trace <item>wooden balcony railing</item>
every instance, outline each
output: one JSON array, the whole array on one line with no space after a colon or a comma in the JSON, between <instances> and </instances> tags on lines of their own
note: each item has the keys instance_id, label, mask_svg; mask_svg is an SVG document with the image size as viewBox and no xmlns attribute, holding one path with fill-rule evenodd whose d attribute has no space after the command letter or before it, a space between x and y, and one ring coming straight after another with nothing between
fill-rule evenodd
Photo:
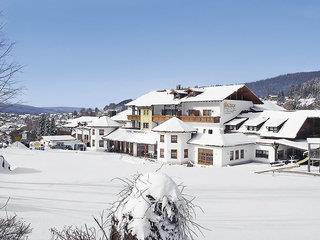
<instances>
[{"instance_id":1,"label":"wooden balcony railing","mask_svg":"<svg viewBox=\"0 0 320 240\"><path fill-rule=\"evenodd\" d=\"M177 117L183 121L186 122L190 122L207 123L219 123L220 121L220 117L202 116L189 116L184 115L180 116L175 116ZM157 122L163 122L168 120L174 116L164 115L153 115L152 117L152 121Z\"/></svg>"},{"instance_id":2,"label":"wooden balcony railing","mask_svg":"<svg viewBox=\"0 0 320 240\"><path fill-rule=\"evenodd\" d=\"M128 115L127 118L128 116L128 120L133 121L140 121L141 118L140 115Z\"/></svg>"},{"instance_id":3,"label":"wooden balcony railing","mask_svg":"<svg viewBox=\"0 0 320 240\"><path fill-rule=\"evenodd\" d=\"M220 117L203 116L186 116L184 115L179 117L182 121L186 122L190 122L207 123L219 123L220 121Z\"/></svg>"},{"instance_id":4,"label":"wooden balcony railing","mask_svg":"<svg viewBox=\"0 0 320 240\"><path fill-rule=\"evenodd\" d=\"M153 115L152 117L152 121L155 122L163 122L168 120L174 116L166 115Z\"/></svg>"}]
</instances>

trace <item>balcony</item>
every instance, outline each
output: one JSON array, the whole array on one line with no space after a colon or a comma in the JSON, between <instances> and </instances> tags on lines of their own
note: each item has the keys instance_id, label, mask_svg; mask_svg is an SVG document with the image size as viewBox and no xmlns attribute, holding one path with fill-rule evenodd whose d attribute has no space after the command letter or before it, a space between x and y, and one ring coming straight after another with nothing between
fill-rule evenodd
<instances>
[{"instance_id":1,"label":"balcony","mask_svg":"<svg viewBox=\"0 0 320 240\"><path fill-rule=\"evenodd\" d=\"M166 115L153 115L152 117L152 121L155 122L163 122L168 120L174 116Z\"/></svg>"},{"instance_id":2,"label":"balcony","mask_svg":"<svg viewBox=\"0 0 320 240\"><path fill-rule=\"evenodd\" d=\"M202 116L191 116L184 115L180 116L175 116L185 122L189 122L206 123L219 123L220 121L220 117ZM168 120L174 116L164 115L153 115L152 117L152 121L155 122L163 122Z\"/></svg>"},{"instance_id":3,"label":"balcony","mask_svg":"<svg viewBox=\"0 0 320 240\"><path fill-rule=\"evenodd\" d=\"M179 117L182 121L186 122L190 122L205 123L219 123L220 121L220 117L204 116L189 116L183 115Z\"/></svg>"},{"instance_id":4,"label":"balcony","mask_svg":"<svg viewBox=\"0 0 320 240\"><path fill-rule=\"evenodd\" d=\"M127 118L128 116L128 120L133 121L140 121L141 118L140 115L128 115Z\"/></svg>"}]
</instances>

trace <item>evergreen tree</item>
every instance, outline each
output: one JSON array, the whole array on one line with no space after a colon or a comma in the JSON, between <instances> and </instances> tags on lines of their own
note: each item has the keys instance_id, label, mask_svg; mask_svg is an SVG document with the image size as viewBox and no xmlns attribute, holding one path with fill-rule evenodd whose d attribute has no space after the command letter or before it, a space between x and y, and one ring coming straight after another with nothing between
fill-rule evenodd
<instances>
[{"instance_id":1,"label":"evergreen tree","mask_svg":"<svg viewBox=\"0 0 320 240\"><path fill-rule=\"evenodd\" d=\"M96 107L94 111L95 112L95 116L98 116L99 112L100 112L98 108Z\"/></svg>"}]
</instances>

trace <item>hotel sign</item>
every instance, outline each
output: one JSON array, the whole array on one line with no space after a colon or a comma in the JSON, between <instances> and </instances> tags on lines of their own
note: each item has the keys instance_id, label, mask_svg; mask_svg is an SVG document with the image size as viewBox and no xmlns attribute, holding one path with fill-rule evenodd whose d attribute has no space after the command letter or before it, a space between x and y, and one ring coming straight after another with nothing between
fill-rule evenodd
<instances>
[{"instance_id":1,"label":"hotel sign","mask_svg":"<svg viewBox=\"0 0 320 240\"><path fill-rule=\"evenodd\" d=\"M235 104L225 101L224 104L224 114L231 114L235 112L236 110L236 104Z\"/></svg>"}]
</instances>

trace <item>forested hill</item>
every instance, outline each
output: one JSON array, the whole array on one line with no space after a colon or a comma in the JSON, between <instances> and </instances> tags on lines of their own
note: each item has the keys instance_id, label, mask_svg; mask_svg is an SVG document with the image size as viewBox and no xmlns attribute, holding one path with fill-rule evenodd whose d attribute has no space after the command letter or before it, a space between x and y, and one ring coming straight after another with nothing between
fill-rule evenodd
<instances>
[{"instance_id":1,"label":"forested hill","mask_svg":"<svg viewBox=\"0 0 320 240\"><path fill-rule=\"evenodd\" d=\"M263 98L271 94L278 94L283 91L285 95L287 95L289 90L294 86L301 85L309 81L318 81L320 78L320 71L314 71L312 72L303 72L293 73L282 75L275 77L257 81L248 83L246 83L247 86L255 92L258 96Z\"/></svg>"}]
</instances>

